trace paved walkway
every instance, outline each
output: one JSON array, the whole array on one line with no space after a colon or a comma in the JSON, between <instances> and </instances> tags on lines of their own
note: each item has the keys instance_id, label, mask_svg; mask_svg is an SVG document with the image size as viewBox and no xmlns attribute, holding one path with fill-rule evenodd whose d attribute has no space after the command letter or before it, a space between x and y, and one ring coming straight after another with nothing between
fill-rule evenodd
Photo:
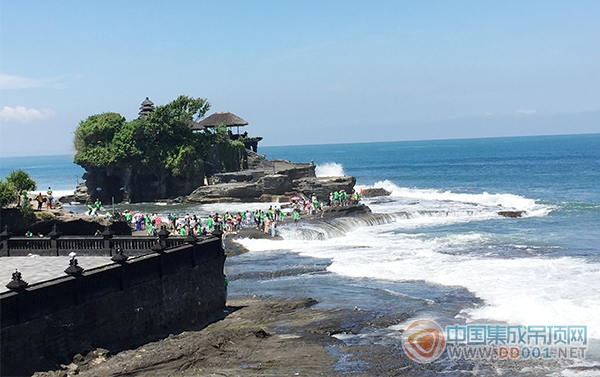
<instances>
[{"instance_id":1,"label":"paved walkway","mask_svg":"<svg viewBox=\"0 0 600 377\"><path fill-rule=\"evenodd\" d=\"M70 257L0 257L0 292L8 291L6 286L12 279L12 273L17 269L22 275L22 279L30 284L42 282L43 281L65 276L64 270L68 267ZM86 256L76 256L79 266L85 269L89 269L112 263L110 257Z\"/></svg>"}]
</instances>

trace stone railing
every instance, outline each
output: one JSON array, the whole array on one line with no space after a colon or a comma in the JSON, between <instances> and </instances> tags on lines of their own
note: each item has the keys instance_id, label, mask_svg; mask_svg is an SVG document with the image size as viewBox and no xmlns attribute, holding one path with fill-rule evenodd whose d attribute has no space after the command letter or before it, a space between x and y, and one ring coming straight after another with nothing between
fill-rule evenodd
<instances>
[{"instance_id":1,"label":"stone railing","mask_svg":"<svg viewBox=\"0 0 600 377\"><path fill-rule=\"evenodd\" d=\"M15 271L10 282L6 286L10 291L0 293L1 350L2 358L0 375L31 375L36 371L58 369L61 364L68 364L72 355L92 351L91 345L117 352L163 336L165 331L177 332L198 328L223 315L226 295L223 272L225 257L218 230L213 235L199 239L194 237L182 238L179 246L169 247L167 237L160 237L144 255L129 257L118 248L111 259L114 263L86 270L79 266L76 258L72 256L64 276L29 285L19 271ZM98 243L86 242L83 236L80 242L65 236L73 246L97 247ZM76 255L85 255L86 251L95 249L78 249ZM12 244L10 237L2 240L3 245ZM57 238L51 238L51 247L58 245ZM29 244L42 247L42 241ZM118 243L117 237L108 239Z\"/></svg>"},{"instance_id":2,"label":"stone railing","mask_svg":"<svg viewBox=\"0 0 600 377\"><path fill-rule=\"evenodd\" d=\"M82 256L113 256L117 249L129 255L143 255L159 245L165 249L181 246L186 242L186 238L182 237L169 238L169 232L163 227L157 237L151 236L123 236L113 235L109 228L97 236L69 236L61 235L55 225L53 229L46 237L13 237L7 226L0 234L0 257L25 256L32 254L43 256L68 256L72 251Z\"/></svg>"}]
</instances>

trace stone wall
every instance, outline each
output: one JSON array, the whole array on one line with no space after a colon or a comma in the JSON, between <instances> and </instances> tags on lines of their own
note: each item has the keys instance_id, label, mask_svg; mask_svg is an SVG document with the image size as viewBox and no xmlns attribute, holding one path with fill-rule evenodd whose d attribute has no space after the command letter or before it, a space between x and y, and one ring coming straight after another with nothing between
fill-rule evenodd
<instances>
[{"instance_id":1,"label":"stone wall","mask_svg":"<svg viewBox=\"0 0 600 377\"><path fill-rule=\"evenodd\" d=\"M6 292L0 295L1 309L1 375L30 375L36 371L58 369L60 364L68 364L76 353L84 354L96 348L104 348L114 352L134 347L173 333L185 330L198 329L222 315L222 310L225 305L225 294L223 270L225 258L220 239L215 237L192 244L188 244L158 253L153 253L130 259L121 264L114 264L85 271L81 276L67 276L29 286L19 291Z\"/></svg>"}]
</instances>

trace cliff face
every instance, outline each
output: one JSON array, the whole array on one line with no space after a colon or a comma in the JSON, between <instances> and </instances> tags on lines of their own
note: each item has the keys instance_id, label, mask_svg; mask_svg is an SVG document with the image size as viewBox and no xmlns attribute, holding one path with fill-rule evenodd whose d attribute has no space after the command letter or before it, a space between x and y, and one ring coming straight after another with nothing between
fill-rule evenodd
<instances>
[{"instance_id":1,"label":"cliff face","mask_svg":"<svg viewBox=\"0 0 600 377\"><path fill-rule=\"evenodd\" d=\"M86 172L83 176L89 197L92 202L99 198L103 203L110 203L114 197L115 203L124 202L150 202L158 200L188 195L195 189L203 184L204 177L228 170L238 171L240 168L247 167L247 157L245 153L240 160L230 158L230 156L224 156L219 147L211 148L211 154L203 169L195 174L176 176L162 166L147 167L147 166L110 167L83 166Z\"/></svg>"},{"instance_id":2,"label":"cliff face","mask_svg":"<svg viewBox=\"0 0 600 377\"><path fill-rule=\"evenodd\" d=\"M314 194L321 200L327 200L330 192L343 189L350 194L356 182L355 177L315 177L315 164L309 163L295 163L284 160L266 160L264 156L248 150L240 160L220 152L218 148L213 148L210 159L205 164L205 169L195 175L175 176L163 167L150 168L138 166L124 168L86 167L85 179L89 200L93 202L98 198L104 203L111 203L113 196L116 203L124 201L131 202L150 202L158 200L186 196L187 202L208 203L238 201L250 202L259 201L271 201L297 195L310 197ZM204 186L204 176L211 177L211 185Z\"/></svg>"},{"instance_id":3,"label":"cliff face","mask_svg":"<svg viewBox=\"0 0 600 377\"><path fill-rule=\"evenodd\" d=\"M106 203L111 202L112 198L118 203L123 201L134 202L145 202L185 195L201 184L205 175L201 174L190 177L180 177L172 175L165 169L141 169L133 167L125 168L108 168L89 167L83 177L86 181L86 186L92 202L97 198Z\"/></svg>"}]
</instances>

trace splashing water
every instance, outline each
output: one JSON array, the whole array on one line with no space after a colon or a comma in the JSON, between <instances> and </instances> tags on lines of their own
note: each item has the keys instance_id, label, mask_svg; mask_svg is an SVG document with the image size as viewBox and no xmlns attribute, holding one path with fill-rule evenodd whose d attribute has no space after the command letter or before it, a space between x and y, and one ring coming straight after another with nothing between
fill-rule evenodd
<instances>
[{"instance_id":1,"label":"splashing water","mask_svg":"<svg viewBox=\"0 0 600 377\"><path fill-rule=\"evenodd\" d=\"M333 162L329 162L322 165L318 165L315 170L316 177L328 177L341 176L345 176L345 173L341 164Z\"/></svg>"}]
</instances>

